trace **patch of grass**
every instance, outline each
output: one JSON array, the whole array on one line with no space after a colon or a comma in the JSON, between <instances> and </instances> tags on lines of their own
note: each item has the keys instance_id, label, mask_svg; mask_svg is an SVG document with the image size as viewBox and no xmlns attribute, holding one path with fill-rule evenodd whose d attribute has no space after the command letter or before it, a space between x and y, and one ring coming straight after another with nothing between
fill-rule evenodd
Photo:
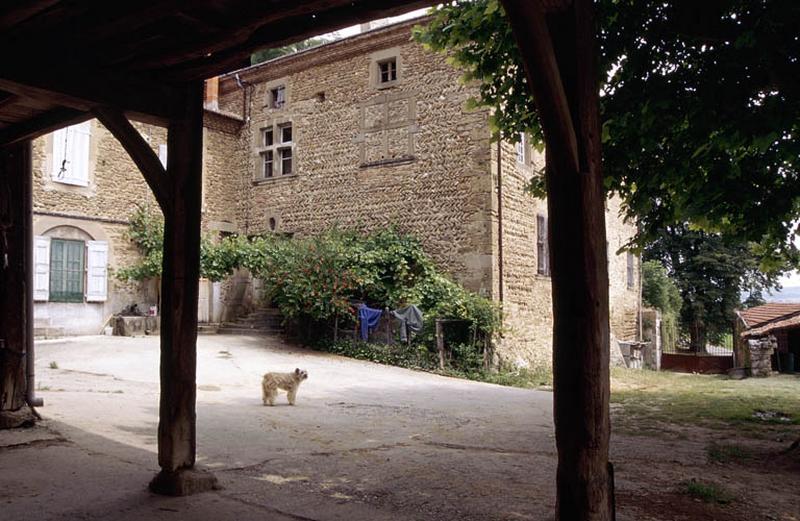
<instances>
[{"instance_id":1,"label":"patch of grass","mask_svg":"<svg viewBox=\"0 0 800 521\"><path fill-rule=\"evenodd\" d=\"M49 365L49 368L52 369L59 369L58 363L54 361L51 361Z\"/></svg>"},{"instance_id":2,"label":"patch of grass","mask_svg":"<svg viewBox=\"0 0 800 521\"><path fill-rule=\"evenodd\" d=\"M735 498L728 490L721 486L713 483L700 481L693 478L693 479L681 482L679 488L680 492L686 494L695 499L698 499L707 503L730 504Z\"/></svg>"},{"instance_id":3,"label":"patch of grass","mask_svg":"<svg viewBox=\"0 0 800 521\"><path fill-rule=\"evenodd\" d=\"M707 449L707 454L710 461L723 464L730 463L740 463L751 459L755 456L749 448L736 444L722 444L712 443Z\"/></svg>"},{"instance_id":4,"label":"patch of grass","mask_svg":"<svg viewBox=\"0 0 800 521\"><path fill-rule=\"evenodd\" d=\"M733 380L723 376L659 372L613 368L611 374L612 391L611 401L620 407L625 420L633 420L643 424L652 424L660 422L689 425L698 425L713 428L735 425L743 433L762 433L767 429L782 428L791 432L798 430L796 426L800 424L800 375L782 375L765 378L751 378L743 380ZM784 415L780 422L763 421L756 411L777 411Z\"/></svg>"}]
</instances>

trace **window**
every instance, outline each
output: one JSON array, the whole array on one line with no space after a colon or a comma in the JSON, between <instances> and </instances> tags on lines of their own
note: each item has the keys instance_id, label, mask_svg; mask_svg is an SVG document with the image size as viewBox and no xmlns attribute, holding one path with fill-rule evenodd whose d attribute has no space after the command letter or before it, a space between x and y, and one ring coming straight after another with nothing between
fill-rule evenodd
<instances>
[{"instance_id":1,"label":"window","mask_svg":"<svg viewBox=\"0 0 800 521\"><path fill-rule=\"evenodd\" d=\"M397 81L397 61L395 57L380 61L377 63L378 69L378 79L380 84L385 84Z\"/></svg>"},{"instance_id":2,"label":"window","mask_svg":"<svg viewBox=\"0 0 800 521\"><path fill-rule=\"evenodd\" d=\"M548 236L548 225L546 216L539 214L537 217L537 274L544 276L549 276L550 274Z\"/></svg>"},{"instance_id":3,"label":"window","mask_svg":"<svg viewBox=\"0 0 800 521\"><path fill-rule=\"evenodd\" d=\"M85 245L84 241L52 239L50 245L50 263L49 300L55 302L83 302L84 290L84 255Z\"/></svg>"},{"instance_id":4,"label":"window","mask_svg":"<svg viewBox=\"0 0 800 521\"><path fill-rule=\"evenodd\" d=\"M275 109L279 109L284 107L286 100L286 92L285 85L280 85L270 90L270 100L269 107Z\"/></svg>"},{"instance_id":5,"label":"window","mask_svg":"<svg viewBox=\"0 0 800 521\"><path fill-rule=\"evenodd\" d=\"M519 133L519 141L515 145L517 163L524 165L529 164L529 144L528 139L526 133L522 132L523 133Z\"/></svg>"},{"instance_id":6,"label":"window","mask_svg":"<svg viewBox=\"0 0 800 521\"><path fill-rule=\"evenodd\" d=\"M633 252L627 252L627 289L634 289L636 284L635 277L635 260Z\"/></svg>"},{"instance_id":7,"label":"window","mask_svg":"<svg viewBox=\"0 0 800 521\"><path fill-rule=\"evenodd\" d=\"M263 174L265 178L272 178L274 173L273 162L273 150L268 150L262 153L263 165Z\"/></svg>"},{"instance_id":8,"label":"window","mask_svg":"<svg viewBox=\"0 0 800 521\"><path fill-rule=\"evenodd\" d=\"M293 153L294 144L292 124L287 122L261 129L261 140L259 153L261 165L259 175L261 179L268 179L294 174Z\"/></svg>"},{"instance_id":9,"label":"window","mask_svg":"<svg viewBox=\"0 0 800 521\"><path fill-rule=\"evenodd\" d=\"M80 186L88 186L91 137L91 130L90 121L60 129L53 133L52 152L53 165L52 172L52 178L55 182Z\"/></svg>"},{"instance_id":10,"label":"window","mask_svg":"<svg viewBox=\"0 0 800 521\"><path fill-rule=\"evenodd\" d=\"M35 301L72 302L82 303L84 299L88 302L104 302L107 298L107 278L108 244L104 241L65 239L53 238L45 236L35 236L34 241L33 262L34 266L33 281L33 295Z\"/></svg>"}]
</instances>

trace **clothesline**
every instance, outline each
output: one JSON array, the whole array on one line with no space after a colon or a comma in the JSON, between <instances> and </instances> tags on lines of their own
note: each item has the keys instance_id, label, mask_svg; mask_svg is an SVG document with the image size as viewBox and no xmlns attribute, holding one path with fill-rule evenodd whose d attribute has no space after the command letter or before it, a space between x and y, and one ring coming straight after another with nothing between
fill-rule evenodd
<instances>
[{"instance_id":1,"label":"clothesline","mask_svg":"<svg viewBox=\"0 0 800 521\"><path fill-rule=\"evenodd\" d=\"M411 305L405 307L390 311L386 307L386 311L400 323L400 333L401 341L406 342L411 337L421 331L423 324L423 316L421 311L416 305ZM370 334L377 326L385 311L378 309L369 307L364 304L360 304L358 308L358 317L360 329L360 336L362 340L368 340Z\"/></svg>"}]
</instances>

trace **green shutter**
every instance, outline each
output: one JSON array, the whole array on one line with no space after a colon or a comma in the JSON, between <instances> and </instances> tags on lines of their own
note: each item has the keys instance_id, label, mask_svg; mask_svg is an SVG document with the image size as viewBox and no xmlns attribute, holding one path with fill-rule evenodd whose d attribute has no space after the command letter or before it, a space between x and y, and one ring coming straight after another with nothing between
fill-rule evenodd
<instances>
[{"instance_id":1,"label":"green shutter","mask_svg":"<svg viewBox=\"0 0 800 521\"><path fill-rule=\"evenodd\" d=\"M57 302L83 302L84 296L84 256L85 246L83 241L51 239L50 285L50 301Z\"/></svg>"}]
</instances>

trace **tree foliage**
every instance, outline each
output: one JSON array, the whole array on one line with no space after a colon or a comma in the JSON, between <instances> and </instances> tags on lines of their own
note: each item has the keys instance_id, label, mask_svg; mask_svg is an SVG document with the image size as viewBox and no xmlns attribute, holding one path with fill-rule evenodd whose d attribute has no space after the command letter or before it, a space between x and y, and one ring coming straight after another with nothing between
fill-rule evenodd
<instances>
[{"instance_id":1,"label":"tree foliage","mask_svg":"<svg viewBox=\"0 0 800 521\"><path fill-rule=\"evenodd\" d=\"M253 65L283 56L291 54L317 46L329 42L329 38L315 37L284 46L280 47L265 49L253 53L250 58L252 66Z\"/></svg>"},{"instance_id":2,"label":"tree foliage","mask_svg":"<svg viewBox=\"0 0 800 521\"><path fill-rule=\"evenodd\" d=\"M704 350L707 342L718 343L723 335L730 333L736 309L740 307L742 291L758 295L762 290L777 287L777 273L766 274L760 270L760 257L754 245L744 244L720 234L714 234L690 229L686 226L667 227L655 241L648 246L645 256L666 266L667 272L679 289L682 302L680 309L680 320L684 330L688 331L693 349ZM651 296L656 301L661 297Z\"/></svg>"},{"instance_id":3,"label":"tree foliage","mask_svg":"<svg viewBox=\"0 0 800 521\"><path fill-rule=\"evenodd\" d=\"M685 223L764 244L761 253L765 268L797 261L789 236L800 205L800 81L800 39L796 38L800 19L800 3L793 0L714 0L706 2L684 2L677 0L601 0L597 3L601 45L600 70L603 164L607 188L622 195L628 215L640 221L639 245L655 238L667 226ZM415 38L433 49L449 53L451 61L465 70L465 78L479 83L480 95L472 104L492 108L496 136L514 141L521 130L540 138L541 131L521 68L520 55L498 0L457 0L434 9L431 24L416 29ZM541 177L535 187L541 193Z\"/></svg>"},{"instance_id":4,"label":"tree foliage","mask_svg":"<svg viewBox=\"0 0 800 521\"><path fill-rule=\"evenodd\" d=\"M666 270L659 261L650 260L642 263L642 296L644 304L660 311L664 314L670 314L677 315L680 310L682 302L680 292L676 284L670 279Z\"/></svg>"}]
</instances>

